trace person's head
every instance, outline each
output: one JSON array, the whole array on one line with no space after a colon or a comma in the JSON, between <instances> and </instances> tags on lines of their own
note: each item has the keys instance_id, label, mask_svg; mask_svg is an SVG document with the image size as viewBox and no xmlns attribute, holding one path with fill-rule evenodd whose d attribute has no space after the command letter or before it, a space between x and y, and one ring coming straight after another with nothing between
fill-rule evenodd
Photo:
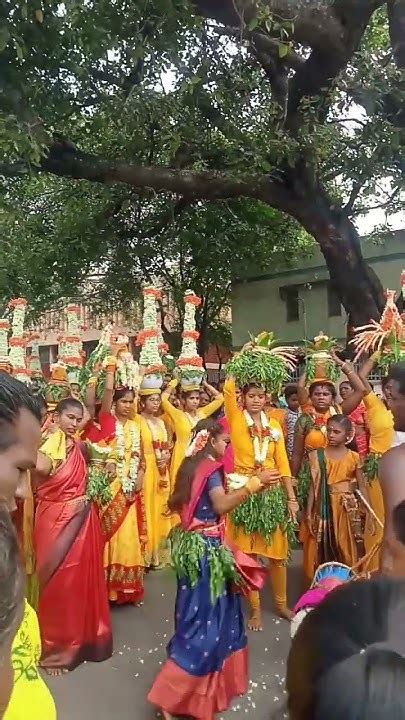
<instances>
[{"instance_id":1,"label":"person's head","mask_svg":"<svg viewBox=\"0 0 405 720\"><path fill-rule=\"evenodd\" d=\"M182 390L181 395L181 400L182 406L185 412L194 413L198 410L200 403L200 390L192 390L190 391Z\"/></svg>"},{"instance_id":2,"label":"person's head","mask_svg":"<svg viewBox=\"0 0 405 720\"><path fill-rule=\"evenodd\" d=\"M20 553L16 535L7 506L3 502L0 506L0 718L2 718L10 699L14 682L14 673L11 658L11 651L14 638L23 617L24 605L24 592L25 588L24 575L20 561Z\"/></svg>"},{"instance_id":3,"label":"person's head","mask_svg":"<svg viewBox=\"0 0 405 720\"><path fill-rule=\"evenodd\" d=\"M382 398L388 406L391 399L392 393L392 378L388 375L389 376L384 376L381 380Z\"/></svg>"},{"instance_id":4,"label":"person's head","mask_svg":"<svg viewBox=\"0 0 405 720\"><path fill-rule=\"evenodd\" d=\"M76 399L80 399L81 393L81 389L79 384L77 383L70 383L70 391L71 397L72 397Z\"/></svg>"},{"instance_id":5,"label":"person's head","mask_svg":"<svg viewBox=\"0 0 405 720\"><path fill-rule=\"evenodd\" d=\"M48 415L48 410L47 403L43 395L39 393L36 397L36 398L40 412L41 417L40 421L42 426L46 422Z\"/></svg>"},{"instance_id":6,"label":"person's head","mask_svg":"<svg viewBox=\"0 0 405 720\"><path fill-rule=\"evenodd\" d=\"M347 416L341 415L335 415L330 417L327 423L327 437L329 445L336 447L349 444L353 440L354 432L352 421Z\"/></svg>"},{"instance_id":7,"label":"person's head","mask_svg":"<svg viewBox=\"0 0 405 720\"><path fill-rule=\"evenodd\" d=\"M298 412L299 408L298 387L294 384L290 384L285 387L284 395L288 408L293 412Z\"/></svg>"},{"instance_id":8,"label":"person's head","mask_svg":"<svg viewBox=\"0 0 405 720\"><path fill-rule=\"evenodd\" d=\"M344 400L350 395L353 393L353 389L348 381L344 381L340 383L339 387L339 391L341 399Z\"/></svg>"},{"instance_id":9,"label":"person's head","mask_svg":"<svg viewBox=\"0 0 405 720\"><path fill-rule=\"evenodd\" d=\"M209 395L205 390L201 390L199 396L199 407L206 407L211 401L211 399Z\"/></svg>"},{"instance_id":10,"label":"person's head","mask_svg":"<svg viewBox=\"0 0 405 720\"><path fill-rule=\"evenodd\" d=\"M73 438L78 430L79 426L83 420L83 414L84 410L81 402L75 398L69 397L59 402L55 410L54 418L60 429L65 433L67 437Z\"/></svg>"},{"instance_id":11,"label":"person's head","mask_svg":"<svg viewBox=\"0 0 405 720\"><path fill-rule=\"evenodd\" d=\"M142 395L140 399L140 405L141 411L147 415L157 416L159 413L161 405L161 397L160 393L154 393L149 395Z\"/></svg>"},{"instance_id":12,"label":"person's head","mask_svg":"<svg viewBox=\"0 0 405 720\"><path fill-rule=\"evenodd\" d=\"M202 461L211 456L215 460L221 460L224 456L227 445L229 441L229 437L221 424L210 418L199 421L194 429L188 453L180 466L176 478L175 487L168 503L169 508L172 512L179 511L189 501L192 483L197 469Z\"/></svg>"},{"instance_id":13,"label":"person's head","mask_svg":"<svg viewBox=\"0 0 405 720\"><path fill-rule=\"evenodd\" d=\"M0 373L0 500L5 501L11 511L16 508L15 498L25 499L29 493L29 485L28 470L36 467L37 453L41 440L41 410L37 399L24 384L5 373Z\"/></svg>"},{"instance_id":14,"label":"person's head","mask_svg":"<svg viewBox=\"0 0 405 720\"><path fill-rule=\"evenodd\" d=\"M132 412L135 396L133 390L126 388L119 388L115 391L113 400L115 408L115 414L117 418L121 420L125 420L129 418Z\"/></svg>"},{"instance_id":15,"label":"person's head","mask_svg":"<svg viewBox=\"0 0 405 720\"><path fill-rule=\"evenodd\" d=\"M287 687L289 720L401 720L405 715L405 582L380 577L373 580L350 582L330 593L303 621L292 643L287 664Z\"/></svg>"},{"instance_id":16,"label":"person's head","mask_svg":"<svg viewBox=\"0 0 405 720\"><path fill-rule=\"evenodd\" d=\"M248 384L242 390L242 404L244 408L249 413L257 414L264 410L267 400L266 392L264 387L256 384Z\"/></svg>"},{"instance_id":17,"label":"person's head","mask_svg":"<svg viewBox=\"0 0 405 720\"><path fill-rule=\"evenodd\" d=\"M325 412L334 403L336 396L336 391L334 385L331 383L319 381L321 382L315 382L310 385L309 394L312 405L317 412Z\"/></svg>"},{"instance_id":18,"label":"person's head","mask_svg":"<svg viewBox=\"0 0 405 720\"><path fill-rule=\"evenodd\" d=\"M396 431L405 431L405 361L391 366L391 367L383 387L384 393L388 401L388 405L392 412L394 417L394 426Z\"/></svg>"}]
</instances>

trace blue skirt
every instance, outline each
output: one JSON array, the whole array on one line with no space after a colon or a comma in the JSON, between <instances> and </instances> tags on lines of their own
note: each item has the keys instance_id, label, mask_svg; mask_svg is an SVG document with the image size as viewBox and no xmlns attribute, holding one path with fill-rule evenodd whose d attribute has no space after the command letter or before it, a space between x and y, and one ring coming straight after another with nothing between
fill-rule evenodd
<instances>
[{"instance_id":1,"label":"blue skirt","mask_svg":"<svg viewBox=\"0 0 405 720\"><path fill-rule=\"evenodd\" d=\"M200 579L193 589L187 579L178 579L175 613L175 633L168 645L168 659L155 681L149 696L151 702L173 715L184 715L203 720L211 720L216 713L225 711L234 697L245 694L248 686L248 669L247 642L241 605L241 597L230 584L226 586L222 595L212 605L210 585L210 569L207 552L200 564ZM218 546L220 542L217 538L205 538L207 543Z\"/></svg>"}]
</instances>

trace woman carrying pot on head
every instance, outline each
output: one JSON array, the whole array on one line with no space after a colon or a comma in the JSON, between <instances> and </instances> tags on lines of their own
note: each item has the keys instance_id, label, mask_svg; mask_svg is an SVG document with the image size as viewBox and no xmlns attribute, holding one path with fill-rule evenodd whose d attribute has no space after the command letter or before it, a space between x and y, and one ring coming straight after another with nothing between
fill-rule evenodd
<instances>
[{"instance_id":1,"label":"woman carrying pot on head","mask_svg":"<svg viewBox=\"0 0 405 720\"><path fill-rule=\"evenodd\" d=\"M145 550L145 562L148 567L156 568L169 563L169 553L161 547L166 541L172 525L167 506L170 493L170 485L169 468L171 455L167 429L161 415L161 391L157 388L147 388L141 384L139 405L140 413L140 423L145 463L144 490L143 489L147 527L147 540Z\"/></svg>"},{"instance_id":2,"label":"woman carrying pot on head","mask_svg":"<svg viewBox=\"0 0 405 720\"><path fill-rule=\"evenodd\" d=\"M224 401L223 395L207 383L202 381L201 386L197 385L191 386L182 384L181 391L181 409L176 409L170 401L171 394L178 384L178 380L172 380L162 395L162 409L172 421L176 440L173 450L170 468L170 485L173 490L178 470L185 456L186 451L189 445L193 429L199 421L207 418L214 414L222 405ZM211 397L211 403L200 409L200 390L202 386Z\"/></svg>"},{"instance_id":3,"label":"woman carrying pot on head","mask_svg":"<svg viewBox=\"0 0 405 720\"><path fill-rule=\"evenodd\" d=\"M100 509L101 521L106 541L104 553L104 564L107 582L109 600L118 604L139 604L143 601L144 591L145 551L147 539L147 531L143 493L143 486L145 471L145 462L141 430L140 417L136 415L136 394L134 389L126 387L119 387L114 390L114 369L110 366L106 378L106 386L113 399L112 414L114 421L114 430L111 442L111 455L108 465L108 472L113 479L110 486L112 495L111 501Z\"/></svg>"},{"instance_id":4,"label":"woman carrying pot on head","mask_svg":"<svg viewBox=\"0 0 405 720\"><path fill-rule=\"evenodd\" d=\"M309 453L325 448L327 444L327 423L330 418L338 414L349 415L362 400L364 395L364 387L350 364L343 362L333 354L333 360L341 369L353 389L353 393L346 398L339 407L336 403L336 390L333 382L327 378L319 377L310 384L308 392L309 396L309 402L305 403L304 410L296 424L291 466L293 476L297 478L297 493L300 507L306 515L309 488L311 484L311 475L309 463ZM304 570L307 580L312 581L313 573L313 560L310 556L310 535L305 518L300 525L300 539L304 546ZM301 390L305 385L305 374L300 380Z\"/></svg>"},{"instance_id":5,"label":"woman carrying pot on head","mask_svg":"<svg viewBox=\"0 0 405 720\"><path fill-rule=\"evenodd\" d=\"M298 510L282 429L278 422L265 414L266 391L277 392L288 378L288 371L293 368L291 351L287 348L273 348L274 340L272 333L263 333L246 345L227 365L228 377L225 383L224 392L226 416L230 426L230 436L234 452L235 472L230 475L231 487L242 486L252 478L257 477L268 486L260 495L251 496L231 513L227 521L227 539L241 551L252 556L262 556L268 558L270 563L270 575L276 610L281 617L291 620L291 612L287 604L287 577L286 564L289 552L289 543L294 537L295 516ZM250 592L249 597L250 610L249 629L256 631L263 629L259 592ZM242 390L241 401L239 406L235 380Z\"/></svg>"}]
</instances>

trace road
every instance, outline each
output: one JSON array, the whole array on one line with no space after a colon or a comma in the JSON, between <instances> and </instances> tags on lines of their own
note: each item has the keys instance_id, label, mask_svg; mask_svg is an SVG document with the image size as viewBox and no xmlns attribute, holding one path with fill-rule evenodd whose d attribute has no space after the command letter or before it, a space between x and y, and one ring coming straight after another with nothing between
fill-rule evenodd
<instances>
[{"instance_id":1,"label":"road","mask_svg":"<svg viewBox=\"0 0 405 720\"><path fill-rule=\"evenodd\" d=\"M115 651L110 661L100 664L84 664L72 673L49 681L58 709L58 720L151 720L157 717L157 711L146 701L146 696L156 674L165 658L165 647L172 631L172 620L176 583L174 573L170 570L151 573L146 579L146 596L144 605L140 608L125 607L113 609L113 621ZM289 627L287 623L276 618L271 609L271 594L269 586L263 593L264 619L264 632L250 635L250 688L247 696L236 700L232 709L223 715L223 720L252 716L257 720L268 720L285 716L283 710L286 697L284 692L285 664L289 646ZM294 561L289 570L289 589L291 602L296 601L299 582L299 557L295 553Z\"/></svg>"}]
</instances>

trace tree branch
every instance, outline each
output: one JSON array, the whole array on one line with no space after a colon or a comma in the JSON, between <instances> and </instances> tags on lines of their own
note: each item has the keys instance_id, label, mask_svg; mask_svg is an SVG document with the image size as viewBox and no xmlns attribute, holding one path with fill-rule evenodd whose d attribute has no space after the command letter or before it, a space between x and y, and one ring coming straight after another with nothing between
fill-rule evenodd
<instances>
[{"instance_id":1,"label":"tree branch","mask_svg":"<svg viewBox=\"0 0 405 720\"><path fill-rule=\"evenodd\" d=\"M80 152L70 144L60 141L51 147L48 155L41 163L40 170L54 175L86 180L105 184L124 183L135 188L147 188L157 193L172 192L178 195L187 197L190 202L197 199L221 199L245 196L261 200L284 212L292 212L294 205L293 195L282 182L267 175L258 174L233 176L218 172L177 170L162 166L141 166L128 163L124 161L109 162L98 157Z\"/></svg>"}]
</instances>

